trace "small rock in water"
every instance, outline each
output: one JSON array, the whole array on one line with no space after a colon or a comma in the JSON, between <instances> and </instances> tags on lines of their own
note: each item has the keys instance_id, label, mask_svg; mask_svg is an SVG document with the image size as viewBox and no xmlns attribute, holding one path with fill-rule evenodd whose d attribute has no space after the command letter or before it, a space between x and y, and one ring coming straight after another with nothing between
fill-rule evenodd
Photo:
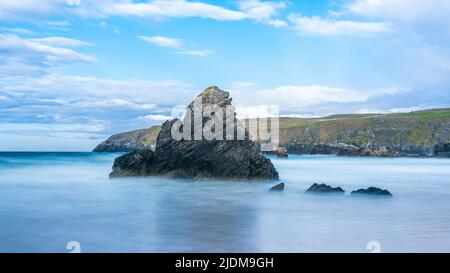
<instances>
[{"instance_id":1,"label":"small rock in water","mask_svg":"<svg viewBox=\"0 0 450 273\"><path fill-rule=\"evenodd\" d=\"M277 147L279 148L274 149L274 153L276 154L277 158L288 158L288 154L287 149L281 147Z\"/></svg>"},{"instance_id":2,"label":"small rock in water","mask_svg":"<svg viewBox=\"0 0 450 273\"><path fill-rule=\"evenodd\" d=\"M392 194L387 190L383 190L379 188L374 187L370 187L366 189L360 189L356 191L352 191L351 193L352 195L357 194L366 194L371 195L388 196L392 196Z\"/></svg>"},{"instance_id":3,"label":"small rock in water","mask_svg":"<svg viewBox=\"0 0 450 273\"><path fill-rule=\"evenodd\" d=\"M279 183L281 184L278 184L274 186L269 190L273 191L283 191L285 187L285 184L283 183Z\"/></svg>"},{"instance_id":4,"label":"small rock in water","mask_svg":"<svg viewBox=\"0 0 450 273\"><path fill-rule=\"evenodd\" d=\"M344 193L345 191L340 187L333 187L326 184L319 184L315 183L305 192L310 193Z\"/></svg>"}]
</instances>

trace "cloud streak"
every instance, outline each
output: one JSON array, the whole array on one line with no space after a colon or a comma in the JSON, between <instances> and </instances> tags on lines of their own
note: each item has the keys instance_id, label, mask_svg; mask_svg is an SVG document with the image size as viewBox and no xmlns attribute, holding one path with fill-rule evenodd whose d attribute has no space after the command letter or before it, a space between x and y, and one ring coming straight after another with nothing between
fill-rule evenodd
<instances>
[{"instance_id":1,"label":"cloud streak","mask_svg":"<svg viewBox=\"0 0 450 273\"><path fill-rule=\"evenodd\" d=\"M325 19L318 17L303 17L295 14L291 14L288 19L292 24L294 29L301 35L333 36L340 35L370 35L388 32L391 27L389 23L379 22L364 22L340 20L335 20Z\"/></svg>"},{"instance_id":2,"label":"cloud streak","mask_svg":"<svg viewBox=\"0 0 450 273\"><path fill-rule=\"evenodd\" d=\"M296 85L290 85L280 86L268 89L255 89L254 86L246 84L247 85L235 85L231 90L236 102L243 105L279 105L282 110L295 111L301 111L310 107L330 103L336 103L341 104L359 102L365 102L373 98L386 95L395 95L405 91L398 88L388 88L373 90L356 90L333 87L317 85L302 86Z\"/></svg>"},{"instance_id":3,"label":"cloud streak","mask_svg":"<svg viewBox=\"0 0 450 273\"><path fill-rule=\"evenodd\" d=\"M214 51L209 49L197 50L188 49L184 47L184 41L181 39L162 36L144 36L140 35L142 36L138 36L138 39L142 40L148 43L155 45L159 47L168 48L175 50L174 53L178 54L185 55L200 57L206 57L214 53Z\"/></svg>"},{"instance_id":4,"label":"cloud streak","mask_svg":"<svg viewBox=\"0 0 450 273\"><path fill-rule=\"evenodd\" d=\"M81 1L75 0L23 0L14 2L8 1L0 1L0 20L27 21L34 19L56 14L63 15L73 15L84 18L105 18L113 16L128 17L135 17L159 19L182 18L190 18L195 17L220 21L229 21L252 20L273 25L278 27L283 25L280 20L274 20L273 17L277 15L279 10L283 9L287 6L284 1L272 1L244 0L236 1L238 9L232 9L217 5L200 1L174 0L157 0L141 1L137 2L129 0L85 0Z\"/></svg>"},{"instance_id":5,"label":"cloud streak","mask_svg":"<svg viewBox=\"0 0 450 273\"><path fill-rule=\"evenodd\" d=\"M18 36L10 34L0 34L0 51L28 62L38 62L43 64L72 62L93 62L97 60L97 58L93 56L87 55L66 47L49 45L49 41L53 41L54 45L58 40L60 44L65 42L66 46L68 42L72 43L83 43L80 41L59 37L55 41L55 37L50 38L50 40L40 39L24 39Z\"/></svg>"}]
</instances>

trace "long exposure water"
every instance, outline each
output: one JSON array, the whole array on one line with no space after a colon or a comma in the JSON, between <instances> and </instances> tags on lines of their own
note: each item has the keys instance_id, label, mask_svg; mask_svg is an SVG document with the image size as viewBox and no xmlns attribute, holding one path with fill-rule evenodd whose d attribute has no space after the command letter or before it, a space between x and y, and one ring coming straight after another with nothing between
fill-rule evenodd
<instances>
[{"instance_id":1,"label":"long exposure water","mask_svg":"<svg viewBox=\"0 0 450 273\"><path fill-rule=\"evenodd\" d=\"M69 241L80 242L82 252L368 252L367 244L372 241L378 242L382 252L450 252L450 159L389 158L354 158L327 156L291 156L286 160L271 158L287 187L283 193L267 191L276 182L253 182L187 181L158 178L108 179L115 154L75 153L0 153L0 252L68 252L66 246ZM345 196L305 194L305 190L316 181L345 188ZM394 194L394 198L354 197L349 195L350 191L369 186L374 186L389 190Z\"/></svg>"}]
</instances>

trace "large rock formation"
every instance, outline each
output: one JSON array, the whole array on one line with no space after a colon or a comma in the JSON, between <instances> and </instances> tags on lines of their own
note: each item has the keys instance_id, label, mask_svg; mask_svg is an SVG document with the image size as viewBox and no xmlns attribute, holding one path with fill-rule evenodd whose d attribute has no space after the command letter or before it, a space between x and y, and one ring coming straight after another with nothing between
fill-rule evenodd
<instances>
[{"instance_id":1,"label":"large rock formation","mask_svg":"<svg viewBox=\"0 0 450 273\"><path fill-rule=\"evenodd\" d=\"M229 93L221 90L216 87L209 87L198 96L196 101L201 101L204 109L214 106L218 107L210 117L203 116L201 120L201 129L186 122L189 115L194 120L195 106L193 102L188 106L183 124L178 128L181 121L176 119L164 123L157 138L156 151L147 150L136 152L119 157L115 161L111 177L130 176L166 176L183 178L206 179L278 179L278 173L269 159L259 153L257 145L249 139L248 132L240 126L233 111L230 115L226 113L225 108L232 105ZM174 139L172 129L177 128L178 132L187 130L193 138L197 132L212 122L213 118L221 115L227 118L222 124L223 128L222 136L224 140L208 140L204 135L198 140L183 139L179 140ZM231 122L234 126L233 140L227 140L230 135L225 126ZM244 130L244 140L236 140L238 130ZM221 128L215 126L212 131L219 132Z\"/></svg>"}]
</instances>

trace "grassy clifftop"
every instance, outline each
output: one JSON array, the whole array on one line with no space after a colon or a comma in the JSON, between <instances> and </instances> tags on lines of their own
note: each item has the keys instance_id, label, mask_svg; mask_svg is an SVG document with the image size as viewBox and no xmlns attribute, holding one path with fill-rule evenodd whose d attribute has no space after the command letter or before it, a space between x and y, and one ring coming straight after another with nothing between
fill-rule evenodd
<instances>
[{"instance_id":1,"label":"grassy clifftop","mask_svg":"<svg viewBox=\"0 0 450 273\"><path fill-rule=\"evenodd\" d=\"M437 144L450 142L450 109L434 109L407 113L383 114L354 114L338 115L316 118L280 118L280 144L285 147L291 152L302 152L309 147L316 145L324 145L346 144L361 148L376 150L383 147L390 151L394 151L402 153L416 153L421 154L430 153ZM139 147L150 147L156 143L156 139L161 126L153 126L146 131Z\"/></svg>"},{"instance_id":2,"label":"grassy clifftop","mask_svg":"<svg viewBox=\"0 0 450 273\"><path fill-rule=\"evenodd\" d=\"M450 109L435 109L408 113L382 114L337 115L320 118L301 119L295 118L280 118L280 140L282 145L301 145L310 145L328 143L334 144L343 143L360 147L368 147L372 149L377 149L384 146L390 150L408 153L425 153L428 149L432 148L439 143L450 141Z\"/></svg>"}]
</instances>

